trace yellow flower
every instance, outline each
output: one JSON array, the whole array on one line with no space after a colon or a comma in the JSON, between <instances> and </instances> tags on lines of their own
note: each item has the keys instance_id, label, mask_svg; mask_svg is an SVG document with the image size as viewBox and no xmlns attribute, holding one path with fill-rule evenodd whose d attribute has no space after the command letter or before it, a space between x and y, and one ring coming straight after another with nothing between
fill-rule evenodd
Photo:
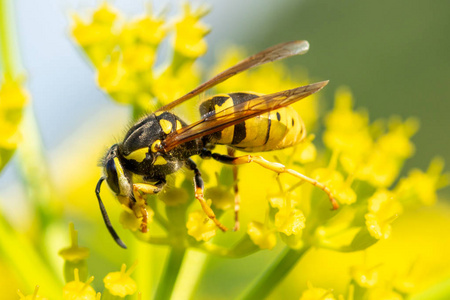
<instances>
[{"instance_id":1,"label":"yellow flower","mask_svg":"<svg viewBox=\"0 0 450 300\"><path fill-rule=\"evenodd\" d=\"M417 288L419 286L424 282L423 278L428 276L423 271L423 269L420 269L417 265L417 261L415 261L408 269L406 272L402 272L396 273L396 277L395 277L393 285L396 290L404 294L412 294ZM430 270L428 265L427 267L429 271Z\"/></svg>"},{"instance_id":2,"label":"yellow flower","mask_svg":"<svg viewBox=\"0 0 450 300\"><path fill-rule=\"evenodd\" d=\"M354 281L360 286L365 288L369 288L375 286L379 281L379 272L377 268L378 266L374 267L370 267L370 268L364 265L359 265L361 266L353 266L350 270L351 275Z\"/></svg>"},{"instance_id":3,"label":"yellow flower","mask_svg":"<svg viewBox=\"0 0 450 300\"><path fill-rule=\"evenodd\" d=\"M402 203L409 204L415 204L420 203L429 206L435 204L437 200L437 195L436 193L437 189L448 184L448 177L442 174L444 163L442 159L436 158L431 162L427 172L425 173L418 169L414 169L408 173L408 177L401 179L395 191Z\"/></svg>"},{"instance_id":4,"label":"yellow flower","mask_svg":"<svg viewBox=\"0 0 450 300\"><path fill-rule=\"evenodd\" d=\"M355 223L360 222L357 213L357 208L354 206L345 206L340 208L338 213L324 223L319 226L315 232L315 244L321 247L338 251L356 251L364 249L371 245L370 242L371 238L368 233L369 241L366 240L364 236L360 237L361 233L362 225ZM356 243L357 239L361 240L362 237L362 242Z\"/></svg>"},{"instance_id":5,"label":"yellow flower","mask_svg":"<svg viewBox=\"0 0 450 300\"><path fill-rule=\"evenodd\" d=\"M308 141L310 142L306 142L299 146L300 150L301 150L298 156L298 161L303 164L309 163L315 161L317 156L317 151L315 146L312 142Z\"/></svg>"},{"instance_id":6,"label":"yellow flower","mask_svg":"<svg viewBox=\"0 0 450 300\"><path fill-rule=\"evenodd\" d=\"M411 118L407 119L403 124L400 119L396 118L391 118L389 125L390 129L388 133L380 137L377 141L377 147L379 147L381 151L391 156L404 159L408 158L412 156L414 152L414 146L409 139L417 132L419 125L418 120Z\"/></svg>"},{"instance_id":7,"label":"yellow flower","mask_svg":"<svg viewBox=\"0 0 450 300\"><path fill-rule=\"evenodd\" d=\"M335 300L335 298L333 295L332 291L321 288L317 288L312 286L312 285L309 281L308 284L308 289L303 292L301 298L300 296L300 300Z\"/></svg>"},{"instance_id":8,"label":"yellow flower","mask_svg":"<svg viewBox=\"0 0 450 300\"><path fill-rule=\"evenodd\" d=\"M103 90L111 95L114 99L120 103L125 104L132 103L136 94L139 90L139 84L131 75L125 67L122 61L117 54L112 57L110 61L104 63L100 66L98 66L97 75L97 80L98 84Z\"/></svg>"},{"instance_id":9,"label":"yellow flower","mask_svg":"<svg viewBox=\"0 0 450 300\"><path fill-rule=\"evenodd\" d=\"M189 199L190 196L186 190L182 188L178 187L167 187L169 188L165 188L162 192L158 194L158 198L164 202L167 206L175 206L180 205L186 203Z\"/></svg>"},{"instance_id":10,"label":"yellow flower","mask_svg":"<svg viewBox=\"0 0 450 300\"><path fill-rule=\"evenodd\" d=\"M353 100L350 91L346 88L341 88L336 92L335 101L335 107L333 111L327 115L325 119L326 131L324 132L323 139L325 144L329 149L351 155L353 159L357 162L361 157L365 153L372 147L372 138L369 131L367 113L363 112L355 112L352 110Z\"/></svg>"},{"instance_id":11,"label":"yellow flower","mask_svg":"<svg viewBox=\"0 0 450 300\"><path fill-rule=\"evenodd\" d=\"M312 177L319 181L323 183L331 190L333 195L340 203L345 204L351 204L355 202L357 198L356 194L350 186L350 183L345 181L343 175L339 171L326 168L320 168L315 170Z\"/></svg>"},{"instance_id":12,"label":"yellow flower","mask_svg":"<svg viewBox=\"0 0 450 300\"><path fill-rule=\"evenodd\" d=\"M136 263L134 263L127 272L126 270L126 266L127 265L123 264L120 272L113 272L109 273L104 279L105 288L108 290L111 295L122 297L122 298L128 295L132 295L136 292L137 288L136 283L130 276L130 275L136 267Z\"/></svg>"},{"instance_id":13,"label":"yellow flower","mask_svg":"<svg viewBox=\"0 0 450 300\"><path fill-rule=\"evenodd\" d=\"M186 57L192 58L196 58L206 53L207 49L207 44L203 37L211 31L207 26L200 22L200 19L209 11L204 6L194 11L188 2L184 6L183 16L176 22L175 27L176 35L174 45L174 50L178 53Z\"/></svg>"},{"instance_id":14,"label":"yellow flower","mask_svg":"<svg viewBox=\"0 0 450 300\"><path fill-rule=\"evenodd\" d=\"M121 212L119 221L125 229L128 229L134 231L145 228L153 221L154 212L151 208L146 205L145 199L141 197L141 198L137 199L132 209L130 209L126 204L122 204L123 211Z\"/></svg>"},{"instance_id":15,"label":"yellow flower","mask_svg":"<svg viewBox=\"0 0 450 300\"><path fill-rule=\"evenodd\" d=\"M123 29L120 34L120 39L119 43L123 57L123 63L129 72L140 72L151 73L156 56L157 47L166 35L167 31L165 27L163 19L148 15L136 18L125 24Z\"/></svg>"},{"instance_id":16,"label":"yellow flower","mask_svg":"<svg viewBox=\"0 0 450 300\"><path fill-rule=\"evenodd\" d=\"M64 260L74 262L87 259L89 256L89 249L85 247L79 247L78 244L78 232L74 229L74 225L75 224L71 223L69 225L71 242L71 246L63 249L59 251L59 255L63 257Z\"/></svg>"},{"instance_id":17,"label":"yellow flower","mask_svg":"<svg viewBox=\"0 0 450 300\"><path fill-rule=\"evenodd\" d=\"M290 193L288 193L284 192L271 195L268 198L269 204L274 208L276 208L280 210L285 209L293 209L298 206L299 202L299 198L298 194L294 191Z\"/></svg>"},{"instance_id":18,"label":"yellow flower","mask_svg":"<svg viewBox=\"0 0 450 300\"><path fill-rule=\"evenodd\" d=\"M285 208L281 209L276 213L274 225L278 231L283 233L288 236L293 235L297 235L301 233L301 231L305 226L305 222L306 218L300 210L296 209L291 209Z\"/></svg>"},{"instance_id":19,"label":"yellow flower","mask_svg":"<svg viewBox=\"0 0 450 300\"><path fill-rule=\"evenodd\" d=\"M275 213L273 222L274 226L274 230L268 231L267 234L278 231L283 242L292 249L300 249L304 244L302 237L302 231L305 227L305 223L306 219L302 211L296 208L299 196L296 191L292 190L292 191L275 194L269 197L269 202L272 207L279 210ZM276 242L275 237L273 242Z\"/></svg>"},{"instance_id":20,"label":"yellow flower","mask_svg":"<svg viewBox=\"0 0 450 300\"><path fill-rule=\"evenodd\" d=\"M20 300L47 300L48 298L38 295L39 286L36 286L34 291L32 295L30 295L26 296L21 293L19 289L18 294L20 298Z\"/></svg>"},{"instance_id":21,"label":"yellow flower","mask_svg":"<svg viewBox=\"0 0 450 300\"><path fill-rule=\"evenodd\" d=\"M216 226L212 220L208 218L208 217L202 210L199 210L189 213L188 220L186 226L188 230L188 234L193 237L198 241L208 241L215 236L216 232Z\"/></svg>"},{"instance_id":22,"label":"yellow flower","mask_svg":"<svg viewBox=\"0 0 450 300\"><path fill-rule=\"evenodd\" d=\"M402 207L398 201L394 199L394 193L383 189L379 189L368 201L368 212L365 216L366 221L366 225L370 233L374 238L379 239L385 239L389 237L391 232L391 224L399 215L402 211Z\"/></svg>"},{"instance_id":23,"label":"yellow flower","mask_svg":"<svg viewBox=\"0 0 450 300\"><path fill-rule=\"evenodd\" d=\"M20 141L21 137L18 129L22 116L22 111L28 102L29 96L23 87L21 79L5 79L1 81L0 90L0 147L9 150L15 149Z\"/></svg>"},{"instance_id":24,"label":"yellow flower","mask_svg":"<svg viewBox=\"0 0 450 300\"><path fill-rule=\"evenodd\" d=\"M414 147L409 138L417 131L418 123L415 119L409 119L402 123L398 118L393 118L390 122L390 131L378 138L366 160L360 167L354 176L359 179L368 181L372 185L376 187L388 187L394 182L398 175L405 159L409 158L413 153Z\"/></svg>"},{"instance_id":25,"label":"yellow flower","mask_svg":"<svg viewBox=\"0 0 450 300\"><path fill-rule=\"evenodd\" d=\"M116 24L120 14L105 1L92 15L89 20L85 21L78 15L73 15L72 35L78 44L83 47L94 66L99 66L109 55L117 42L118 32L117 24Z\"/></svg>"},{"instance_id":26,"label":"yellow flower","mask_svg":"<svg viewBox=\"0 0 450 300\"><path fill-rule=\"evenodd\" d=\"M234 206L234 202L235 196L232 192L232 188L228 186L224 185L220 185L220 182L219 185L212 187L208 188L205 193L205 197L209 199L212 199L212 203L215 208L222 210L226 210L230 209Z\"/></svg>"},{"instance_id":27,"label":"yellow flower","mask_svg":"<svg viewBox=\"0 0 450 300\"><path fill-rule=\"evenodd\" d=\"M141 44L137 44L135 45L131 45L123 49L123 63L126 68L130 71L142 72L146 71L151 70L152 67L156 58L156 49L150 46Z\"/></svg>"},{"instance_id":28,"label":"yellow flower","mask_svg":"<svg viewBox=\"0 0 450 300\"><path fill-rule=\"evenodd\" d=\"M167 29L164 23L164 20L160 18L152 16L147 14L147 15L136 18L132 20L127 24L125 25L121 34L121 42L126 45L131 44L137 42L157 46L165 37L167 33Z\"/></svg>"},{"instance_id":29,"label":"yellow flower","mask_svg":"<svg viewBox=\"0 0 450 300\"><path fill-rule=\"evenodd\" d=\"M63 288L63 299L68 300L96 300L96 293L94 289L89 284L93 282L94 278L92 275L86 282L81 282L79 279L78 269L74 269L74 281L68 282Z\"/></svg>"},{"instance_id":30,"label":"yellow flower","mask_svg":"<svg viewBox=\"0 0 450 300\"><path fill-rule=\"evenodd\" d=\"M378 287L376 288L370 289L367 295L366 299L371 300L402 300L403 298L399 293L395 292L391 289L387 288Z\"/></svg>"},{"instance_id":31,"label":"yellow flower","mask_svg":"<svg viewBox=\"0 0 450 300\"><path fill-rule=\"evenodd\" d=\"M114 23L119 16L119 12L111 6L109 5L107 1L103 1L102 3L97 10L94 11L92 19L93 19L93 23L97 23L101 24L110 25Z\"/></svg>"},{"instance_id":32,"label":"yellow flower","mask_svg":"<svg viewBox=\"0 0 450 300\"><path fill-rule=\"evenodd\" d=\"M401 161L394 157L389 156L387 153L382 152L375 148L372 153L368 157L367 162L361 165L355 175L356 178L366 181L372 185L376 187L386 187L390 186L395 179L396 179L401 168Z\"/></svg>"},{"instance_id":33,"label":"yellow flower","mask_svg":"<svg viewBox=\"0 0 450 300\"><path fill-rule=\"evenodd\" d=\"M254 244L258 246L262 249L269 249L269 250L274 248L276 244L276 236L274 232L263 224L258 222L249 222L247 232Z\"/></svg>"},{"instance_id":34,"label":"yellow flower","mask_svg":"<svg viewBox=\"0 0 450 300\"><path fill-rule=\"evenodd\" d=\"M199 82L200 75L197 69L190 64L184 64L175 71L171 67L166 70L156 78L155 78L152 86L154 95L158 100L161 104L166 104L184 95L190 88L194 88Z\"/></svg>"}]
</instances>

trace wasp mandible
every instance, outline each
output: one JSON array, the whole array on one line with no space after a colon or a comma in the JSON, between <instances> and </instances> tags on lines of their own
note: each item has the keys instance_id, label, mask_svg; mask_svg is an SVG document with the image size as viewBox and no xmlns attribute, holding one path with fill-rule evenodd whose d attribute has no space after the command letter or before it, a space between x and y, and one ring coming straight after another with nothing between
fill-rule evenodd
<instances>
[{"instance_id":1,"label":"wasp mandible","mask_svg":"<svg viewBox=\"0 0 450 300\"><path fill-rule=\"evenodd\" d=\"M96 185L96 194L105 224L114 239L121 247L126 248L112 226L100 197L100 187L104 180L122 203L134 211L135 215L142 218L141 231L147 232L147 213L144 195L157 194L163 189L166 183L166 176L184 167L194 172L195 197L208 217L223 231L228 230L217 219L213 211L206 202L203 195L204 185L200 171L191 157L197 155L204 159L211 158L224 164L239 165L253 162L277 173L287 173L321 188L329 197L334 209L339 207L327 186L279 163L267 161L263 157L250 155L239 156L225 155L211 152L215 145L225 145L233 149L248 152L271 151L293 146L303 141L306 136L306 130L302 120L296 111L289 105L321 90L329 81L324 81L266 95L244 92L217 95L202 101L199 106L201 119L189 125L169 110L237 74L256 66L293 56L306 53L310 47L307 41L294 41L273 46L242 61L212 78L180 98L160 108L155 112L141 118L129 130L121 143L115 144L108 150L102 161L103 175Z\"/></svg>"}]
</instances>

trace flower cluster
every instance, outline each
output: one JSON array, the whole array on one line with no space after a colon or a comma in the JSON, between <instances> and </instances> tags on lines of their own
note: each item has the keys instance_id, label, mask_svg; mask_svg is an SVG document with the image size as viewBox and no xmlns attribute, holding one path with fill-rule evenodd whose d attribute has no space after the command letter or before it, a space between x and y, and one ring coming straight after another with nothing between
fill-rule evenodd
<instances>
[{"instance_id":1,"label":"flower cluster","mask_svg":"<svg viewBox=\"0 0 450 300\"><path fill-rule=\"evenodd\" d=\"M435 199L437 190L445 178L442 174L442 162L438 160L432 162L429 172L425 174L419 171L414 171L407 177L402 179L394 186L405 160L412 155L414 148L409 138L417 131L418 124L414 118L403 121L396 117L390 119L385 130L384 121L379 120L369 125L367 113L352 111L352 98L350 92L346 89L341 89L336 94L335 108L325 119L324 143L331 154L330 162L327 168L316 170L317 178L329 184L330 188L342 204L348 204L343 209L319 227L320 245L336 250L345 251L355 251L364 249L379 240L389 238L391 231L391 224L412 203L427 203L427 199ZM404 186L414 178L418 173L422 174L421 180L415 180L415 189L427 192L406 193ZM340 228L336 231L336 221L340 223ZM351 236L352 240L345 240Z\"/></svg>"},{"instance_id":2,"label":"flower cluster","mask_svg":"<svg viewBox=\"0 0 450 300\"><path fill-rule=\"evenodd\" d=\"M25 79L23 73L19 68L19 60L15 54L17 52L16 45L17 42L14 37L10 32L14 27L12 16L7 16L9 7L8 3L0 2L0 172L11 158L19 144L22 138L19 127L21 123L23 112L29 101L29 96L24 86Z\"/></svg>"},{"instance_id":3,"label":"flower cluster","mask_svg":"<svg viewBox=\"0 0 450 300\"><path fill-rule=\"evenodd\" d=\"M196 85L199 80L198 72L193 64L197 58L206 53L207 45L203 38L209 32L209 28L199 21L208 11L203 7L194 10L190 5L186 3L182 14L174 20L167 21L164 15L155 15L150 11L143 15L128 20L109 4L105 2L84 20L79 14L73 16L72 34L76 42L83 50L97 71L97 82L101 89L107 93L117 102L134 106L136 118L143 114L182 95L183 90L187 87ZM154 65L158 59L158 47L171 33L175 33L173 44L173 56L170 63L165 66Z\"/></svg>"},{"instance_id":4,"label":"flower cluster","mask_svg":"<svg viewBox=\"0 0 450 300\"><path fill-rule=\"evenodd\" d=\"M19 129L24 109L28 102L29 97L23 86L23 79L14 79L9 76L5 76L8 75L4 73L0 81L0 129L1 127L0 136L0 169L1 171L11 157L21 140L21 134Z\"/></svg>"}]
</instances>

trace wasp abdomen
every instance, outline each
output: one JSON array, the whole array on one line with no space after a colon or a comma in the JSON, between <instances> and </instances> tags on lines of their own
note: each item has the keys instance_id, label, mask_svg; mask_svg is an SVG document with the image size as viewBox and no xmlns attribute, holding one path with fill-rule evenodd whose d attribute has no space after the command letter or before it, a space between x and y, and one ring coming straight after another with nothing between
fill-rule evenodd
<instances>
[{"instance_id":1,"label":"wasp abdomen","mask_svg":"<svg viewBox=\"0 0 450 300\"><path fill-rule=\"evenodd\" d=\"M251 152L269 151L286 148L297 144L305 138L306 134L303 122L297 112L292 108L288 106L277 110L271 111L232 126L227 127L221 131L214 133L211 137L211 143L227 145L242 151ZM219 112L243 102L251 101L261 95L254 93L243 92L239 93L234 93L217 95L203 101L200 107L200 112L202 116Z\"/></svg>"}]
</instances>

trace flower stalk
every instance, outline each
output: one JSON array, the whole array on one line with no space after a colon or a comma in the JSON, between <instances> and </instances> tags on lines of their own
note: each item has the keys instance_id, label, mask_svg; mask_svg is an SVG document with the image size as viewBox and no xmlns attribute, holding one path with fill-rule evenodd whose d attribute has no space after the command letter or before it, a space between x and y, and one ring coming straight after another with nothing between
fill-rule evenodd
<instances>
[{"instance_id":1,"label":"flower stalk","mask_svg":"<svg viewBox=\"0 0 450 300\"><path fill-rule=\"evenodd\" d=\"M263 299L267 297L289 273L296 265L297 263L309 249L311 247L305 246L299 250L294 250L286 246L277 258L258 280L253 283L253 285L240 296L239 299L244 300L248 300Z\"/></svg>"},{"instance_id":2,"label":"flower stalk","mask_svg":"<svg viewBox=\"0 0 450 300\"><path fill-rule=\"evenodd\" d=\"M166 263L164 271L157 288L153 299L170 299L175 286L176 281L182 265L184 257L186 253L186 248L180 248L174 247L169 250L168 258L166 259Z\"/></svg>"},{"instance_id":3,"label":"flower stalk","mask_svg":"<svg viewBox=\"0 0 450 300\"><path fill-rule=\"evenodd\" d=\"M205 268L210 256L208 254L204 253L194 250L188 250L186 254L172 294L172 299L182 300L186 300L193 299L194 294L198 286L199 282L202 277Z\"/></svg>"},{"instance_id":4,"label":"flower stalk","mask_svg":"<svg viewBox=\"0 0 450 300\"><path fill-rule=\"evenodd\" d=\"M2 72L6 79L10 79L14 78L17 74L17 70L13 54L15 49L16 49L15 44L13 26L10 26L13 24L12 3L14 1L6 0L0 0L0 44L1 62Z\"/></svg>"}]
</instances>

